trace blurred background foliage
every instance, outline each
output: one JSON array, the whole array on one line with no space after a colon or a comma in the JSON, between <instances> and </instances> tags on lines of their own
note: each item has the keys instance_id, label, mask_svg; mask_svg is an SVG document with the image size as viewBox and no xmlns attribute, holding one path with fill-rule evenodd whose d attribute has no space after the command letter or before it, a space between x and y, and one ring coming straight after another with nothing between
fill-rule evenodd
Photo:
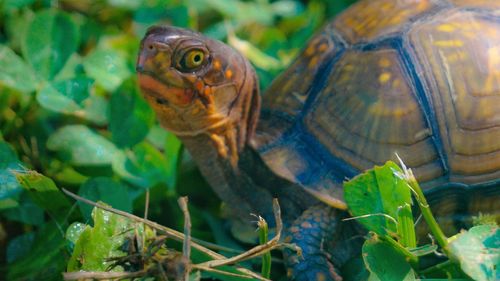
<instances>
[{"instance_id":1,"label":"blurred background foliage","mask_svg":"<svg viewBox=\"0 0 500 281\"><path fill-rule=\"evenodd\" d=\"M145 191L150 190L149 218L169 227L182 230L183 218L175 200L182 195L189 195L194 237L235 248L245 247L232 239L224 219L224 208L204 181L176 138L159 127L152 111L143 100L137 88L134 67L140 39L148 27L154 24L169 24L198 30L211 37L227 41L246 55L256 67L263 89L290 63L308 38L330 18L350 5L354 0L316 0L310 1L288 0L184 0L0 0L0 280L59 280L71 253L71 239L65 239L65 230L74 221L89 223L91 207L64 202L56 196L51 200L38 200L34 193L20 184L12 171L35 170L53 180L58 187L64 187L94 201L101 200L119 209L141 215L145 208Z\"/></svg>"}]
</instances>

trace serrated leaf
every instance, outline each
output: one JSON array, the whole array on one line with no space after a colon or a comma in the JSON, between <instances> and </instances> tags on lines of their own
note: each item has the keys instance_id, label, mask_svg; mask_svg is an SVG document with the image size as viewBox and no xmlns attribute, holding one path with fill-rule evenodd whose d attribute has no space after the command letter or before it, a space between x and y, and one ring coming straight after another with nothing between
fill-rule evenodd
<instances>
[{"instance_id":1,"label":"serrated leaf","mask_svg":"<svg viewBox=\"0 0 500 281\"><path fill-rule=\"evenodd\" d=\"M22 43L22 50L24 56L36 72L44 79L51 80L64 66L69 57L75 52L79 44L79 29L70 17L66 13L56 10L44 10L37 13L28 28Z\"/></svg>"},{"instance_id":2,"label":"serrated leaf","mask_svg":"<svg viewBox=\"0 0 500 281\"><path fill-rule=\"evenodd\" d=\"M117 52L113 50L96 50L83 59L83 66L88 76L92 78L103 88L108 91L112 92L118 88L125 79L131 75L131 73L127 65L126 59Z\"/></svg>"},{"instance_id":3,"label":"serrated leaf","mask_svg":"<svg viewBox=\"0 0 500 281\"><path fill-rule=\"evenodd\" d=\"M158 183L171 184L171 179L176 171L171 169L169 170L166 164L168 163L164 155L159 152L155 147L148 143L144 142L134 146L133 150L121 151L116 154L113 160L113 170L125 180L133 184L144 188L148 188Z\"/></svg>"},{"instance_id":4,"label":"serrated leaf","mask_svg":"<svg viewBox=\"0 0 500 281\"><path fill-rule=\"evenodd\" d=\"M454 237L450 238L450 242L448 247L451 258L459 262L462 270L468 275L475 280L482 281L491 281L500 279L500 228L495 225L480 225L472 228L468 231L464 231Z\"/></svg>"},{"instance_id":5,"label":"serrated leaf","mask_svg":"<svg viewBox=\"0 0 500 281\"><path fill-rule=\"evenodd\" d=\"M25 172L16 172L15 174L17 179L21 185L30 195L33 201L40 207L49 213L51 217L60 222L67 218L69 209L71 208L71 203L56 186L54 182L49 178L35 171L27 171Z\"/></svg>"},{"instance_id":6,"label":"serrated leaf","mask_svg":"<svg viewBox=\"0 0 500 281\"><path fill-rule=\"evenodd\" d=\"M402 170L394 163L389 161L382 167L377 166L373 169L369 170L349 181L344 183L344 195L350 211L354 217L363 216L357 220L370 230L380 235L390 235L397 232L398 207L407 205L412 203L410 189L405 181L393 173L397 172L402 173Z\"/></svg>"},{"instance_id":7,"label":"serrated leaf","mask_svg":"<svg viewBox=\"0 0 500 281\"><path fill-rule=\"evenodd\" d=\"M115 257L120 257L126 254L120 250L125 241L127 232L134 230L133 222L121 216L116 215L98 208L94 208L92 212L93 227L87 225L83 231L80 228L80 233L75 245L73 252L67 266L69 272L82 270L89 271L106 271L112 262L108 259ZM122 267L115 267L112 271L123 271ZM69 228L68 231L74 231L74 228Z\"/></svg>"},{"instance_id":8,"label":"serrated leaf","mask_svg":"<svg viewBox=\"0 0 500 281\"><path fill-rule=\"evenodd\" d=\"M3 45L0 45L0 65L9 67L0 67L0 84L14 89L24 93L29 93L34 91L36 87L37 83L36 79L32 71L26 63L13 51L9 48Z\"/></svg>"},{"instance_id":9,"label":"serrated leaf","mask_svg":"<svg viewBox=\"0 0 500 281\"><path fill-rule=\"evenodd\" d=\"M398 251L389 243L379 240L375 236L365 242L362 249L364 262L367 268L370 272L370 276L368 280L393 281L410 281L415 280L415 273L410 265L406 260L406 256Z\"/></svg>"},{"instance_id":10,"label":"serrated leaf","mask_svg":"<svg viewBox=\"0 0 500 281\"><path fill-rule=\"evenodd\" d=\"M102 136L89 129L88 127L81 125L67 125L69 126L62 127L50 136L47 142L47 147L51 150L57 151L66 160L76 165L85 166L92 166L109 165L113 160L114 154L118 151L114 144Z\"/></svg>"},{"instance_id":11,"label":"serrated leaf","mask_svg":"<svg viewBox=\"0 0 500 281\"><path fill-rule=\"evenodd\" d=\"M155 120L155 116L153 111L140 94L135 79L129 79L112 95L110 102L109 119L109 129L112 134L112 141L119 147L131 147L142 141L148 133Z\"/></svg>"},{"instance_id":12,"label":"serrated leaf","mask_svg":"<svg viewBox=\"0 0 500 281\"><path fill-rule=\"evenodd\" d=\"M132 212L132 201L129 197L126 186L109 178L103 177L96 178L92 178L86 181L79 189L79 195L95 202L101 201L113 207L113 208L128 212ZM80 209L85 218L90 219L92 210L92 206L79 202Z\"/></svg>"}]
</instances>

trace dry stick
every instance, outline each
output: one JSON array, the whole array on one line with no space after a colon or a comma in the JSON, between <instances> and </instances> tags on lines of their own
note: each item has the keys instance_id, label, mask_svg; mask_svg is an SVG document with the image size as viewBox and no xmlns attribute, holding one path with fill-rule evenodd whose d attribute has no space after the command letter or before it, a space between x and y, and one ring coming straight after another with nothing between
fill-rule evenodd
<instances>
[{"instance_id":1,"label":"dry stick","mask_svg":"<svg viewBox=\"0 0 500 281\"><path fill-rule=\"evenodd\" d=\"M247 259L252 258L264 252L281 246L279 242L283 226L281 219L281 212L279 204L277 199L273 199L273 210L275 218L276 224L276 236L270 240L266 243L255 247L239 255L229 258L222 260L214 260L205 262L197 265L197 266L212 267L216 267L220 266L233 264Z\"/></svg>"},{"instance_id":2,"label":"dry stick","mask_svg":"<svg viewBox=\"0 0 500 281\"><path fill-rule=\"evenodd\" d=\"M149 220L141 218L132 214L99 204L85 198L79 196L63 188L62 187L62 191L67 195L76 200L93 206L112 213L123 216L130 219L143 223L153 228L163 232L175 240L183 242L185 238L184 234L175 230L169 228ZM210 250L196 243L191 243L191 246L204 253L214 259L223 260L227 259L226 257ZM271 281L247 269L238 266L236 269L241 272L259 280ZM281 224L281 219L279 221ZM278 226L278 219L277 224Z\"/></svg>"},{"instance_id":3,"label":"dry stick","mask_svg":"<svg viewBox=\"0 0 500 281\"><path fill-rule=\"evenodd\" d=\"M147 219L148 217L149 206L150 198L150 193L149 189L146 190L145 199L145 206L144 215L144 219Z\"/></svg>"},{"instance_id":4,"label":"dry stick","mask_svg":"<svg viewBox=\"0 0 500 281\"><path fill-rule=\"evenodd\" d=\"M217 273L229 276L238 277L240 278L253 279L254 277L246 275L239 274L226 271L220 270L213 268L204 266L196 265L191 265L191 268L194 269ZM269 280L267 279L262 279L265 280Z\"/></svg>"},{"instance_id":5,"label":"dry stick","mask_svg":"<svg viewBox=\"0 0 500 281\"><path fill-rule=\"evenodd\" d=\"M132 272L82 272L84 271L76 272L67 272L63 273L64 280L74 280L95 279L99 280L108 279L122 279L129 278L144 277L148 272L143 270L142 271Z\"/></svg>"},{"instance_id":6,"label":"dry stick","mask_svg":"<svg viewBox=\"0 0 500 281\"><path fill-rule=\"evenodd\" d=\"M180 197L178 200L179 207L180 207L183 213L184 217L184 232L185 238L183 242L183 257L186 261L190 261L191 245L191 223L190 216L187 203L189 198L185 197ZM184 280L187 281L189 280L189 274L191 270L188 263L188 265L184 273Z\"/></svg>"}]
</instances>

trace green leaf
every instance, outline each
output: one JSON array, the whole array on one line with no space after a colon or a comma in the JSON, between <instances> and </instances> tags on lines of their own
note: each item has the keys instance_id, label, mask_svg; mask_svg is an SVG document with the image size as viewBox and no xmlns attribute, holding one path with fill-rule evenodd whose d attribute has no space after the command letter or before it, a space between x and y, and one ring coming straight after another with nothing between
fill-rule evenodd
<instances>
[{"instance_id":1,"label":"green leaf","mask_svg":"<svg viewBox=\"0 0 500 281\"><path fill-rule=\"evenodd\" d=\"M480 225L472 228L468 231L464 231L454 237L450 237L449 248L450 258L455 260L460 263L462 270L468 275L475 280L482 281L491 281L500 279L500 228L495 225Z\"/></svg>"},{"instance_id":2,"label":"green leaf","mask_svg":"<svg viewBox=\"0 0 500 281\"><path fill-rule=\"evenodd\" d=\"M15 174L17 179L24 189L28 191L33 201L40 207L47 211L51 216L53 218L60 222L64 221L67 218L71 205L67 198L63 194L56 186L54 182L49 178L35 171L27 171L25 172L16 172Z\"/></svg>"},{"instance_id":3,"label":"green leaf","mask_svg":"<svg viewBox=\"0 0 500 281\"><path fill-rule=\"evenodd\" d=\"M94 227L86 226L84 230L78 230L80 233L75 245L73 252L67 266L67 272L82 270L89 271L105 271L111 265L110 258L123 256L126 254L120 250L125 241L127 232L134 230L134 224L126 218L111 213L95 207L92 212ZM68 229L67 237L73 235L75 230L73 226ZM111 271L123 271L122 267L116 267Z\"/></svg>"},{"instance_id":4,"label":"green leaf","mask_svg":"<svg viewBox=\"0 0 500 281\"><path fill-rule=\"evenodd\" d=\"M49 223L42 226L42 228L36 233L33 245L30 248L27 254L21 257L19 257L12 263L8 265L7 270L6 280L43 280L52 281L61 280L61 272L63 272L68 254L66 251L66 242L60 230L59 226L54 223Z\"/></svg>"},{"instance_id":5,"label":"green leaf","mask_svg":"<svg viewBox=\"0 0 500 281\"><path fill-rule=\"evenodd\" d=\"M49 110L65 114L70 114L93 122L99 125L104 125L107 121L106 113L108 104L107 100L90 92L93 83L92 79L83 76L52 83L46 83L42 89L37 93L37 102L43 107Z\"/></svg>"},{"instance_id":6,"label":"green leaf","mask_svg":"<svg viewBox=\"0 0 500 281\"><path fill-rule=\"evenodd\" d=\"M143 5L143 1L137 0L108 0L108 2L111 6L115 6L115 7L127 9L134 10Z\"/></svg>"},{"instance_id":7,"label":"green leaf","mask_svg":"<svg viewBox=\"0 0 500 281\"><path fill-rule=\"evenodd\" d=\"M81 187L79 191L79 195L95 202L101 201L113 207L113 208L128 212L132 212L132 201L129 197L126 186L109 178L103 177L99 177L97 178L92 178L86 181ZM79 202L80 209L85 218L90 219L92 210L92 206Z\"/></svg>"},{"instance_id":8,"label":"green leaf","mask_svg":"<svg viewBox=\"0 0 500 281\"><path fill-rule=\"evenodd\" d=\"M132 150L122 151L116 154L113 160L113 170L124 179L135 185L139 186L143 188L148 188L159 183L170 184L172 183L171 179L175 177L174 174L176 173L175 169L168 169L167 164L167 160L164 155L159 152L155 147L148 143L143 142L135 146Z\"/></svg>"},{"instance_id":9,"label":"green leaf","mask_svg":"<svg viewBox=\"0 0 500 281\"><path fill-rule=\"evenodd\" d=\"M142 141L148 133L155 120L155 116L153 111L140 94L135 79L129 79L112 95L110 102L109 119L109 129L112 134L112 141L119 147L131 147Z\"/></svg>"},{"instance_id":10,"label":"green leaf","mask_svg":"<svg viewBox=\"0 0 500 281\"><path fill-rule=\"evenodd\" d=\"M44 224L44 211L38 205L34 203L28 192L22 192L17 201L17 205L2 211L2 215L10 220L15 221L21 222L27 225L36 225L38 226Z\"/></svg>"},{"instance_id":11,"label":"green leaf","mask_svg":"<svg viewBox=\"0 0 500 281\"><path fill-rule=\"evenodd\" d=\"M79 44L79 29L70 17L66 13L56 10L44 10L37 13L35 17L29 26L24 38L22 46L23 55L31 65L36 72L43 78L49 80L56 76L57 74L64 66L69 57L75 52Z\"/></svg>"},{"instance_id":12,"label":"green leaf","mask_svg":"<svg viewBox=\"0 0 500 281\"><path fill-rule=\"evenodd\" d=\"M7 246L6 257L7 259L7 263L11 263L20 258L28 254L30 251L34 241L35 235L33 232L29 232L18 236L11 240Z\"/></svg>"},{"instance_id":13,"label":"green leaf","mask_svg":"<svg viewBox=\"0 0 500 281\"><path fill-rule=\"evenodd\" d=\"M78 241L78 240L85 229L86 229L87 225L83 223L77 222L73 222L68 228L65 236L67 240L73 244L74 247Z\"/></svg>"},{"instance_id":14,"label":"green leaf","mask_svg":"<svg viewBox=\"0 0 500 281\"><path fill-rule=\"evenodd\" d=\"M34 91L36 87L37 82L35 77L32 71L20 57L16 53L6 46L0 45L0 65L9 67L0 67L0 84L14 89L24 93L29 93Z\"/></svg>"},{"instance_id":15,"label":"green leaf","mask_svg":"<svg viewBox=\"0 0 500 281\"><path fill-rule=\"evenodd\" d=\"M113 50L96 50L83 59L83 64L84 68L89 77L95 79L96 83L106 90L112 92L117 89L124 80L131 75L131 73L127 65L126 59L117 52Z\"/></svg>"},{"instance_id":16,"label":"green leaf","mask_svg":"<svg viewBox=\"0 0 500 281\"><path fill-rule=\"evenodd\" d=\"M362 249L364 262L371 274L368 280L393 281L406 281L415 280L415 273L406 259L405 255L396 250L392 245L384 241L380 240L375 236L365 242Z\"/></svg>"},{"instance_id":17,"label":"green leaf","mask_svg":"<svg viewBox=\"0 0 500 281\"><path fill-rule=\"evenodd\" d=\"M2 4L3 4L3 8L8 11L14 10L15 9L19 9L32 4L36 0L4 0Z\"/></svg>"},{"instance_id":18,"label":"green leaf","mask_svg":"<svg viewBox=\"0 0 500 281\"><path fill-rule=\"evenodd\" d=\"M349 181L344 183L344 195L350 211L354 217L364 216L358 219L366 228L380 235L388 235L397 233L398 215L398 208L407 204L411 204L411 194L407 182L394 174L403 171L394 163L389 161L384 166L371 169Z\"/></svg>"},{"instance_id":19,"label":"green leaf","mask_svg":"<svg viewBox=\"0 0 500 281\"><path fill-rule=\"evenodd\" d=\"M7 142L0 141L0 200L10 198L15 195L19 193L22 189L11 170L18 170L22 169L20 165L21 165L14 150L10 146Z\"/></svg>"},{"instance_id":20,"label":"green leaf","mask_svg":"<svg viewBox=\"0 0 500 281\"><path fill-rule=\"evenodd\" d=\"M59 152L61 156L71 163L81 166L90 166L109 165L113 160L114 154L118 151L114 144L102 136L89 129L88 127L81 125L67 125L69 126L62 127L50 136L47 142L47 147L51 150Z\"/></svg>"},{"instance_id":21,"label":"green leaf","mask_svg":"<svg viewBox=\"0 0 500 281\"><path fill-rule=\"evenodd\" d=\"M45 108L52 111L69 114L75 112L81 108L76 102L69 97L64 95L64 94L59 92L54 85L48 83L42 88L41 88L37 95L37 100L40 105Z\"/></svg>"}]
</instances>

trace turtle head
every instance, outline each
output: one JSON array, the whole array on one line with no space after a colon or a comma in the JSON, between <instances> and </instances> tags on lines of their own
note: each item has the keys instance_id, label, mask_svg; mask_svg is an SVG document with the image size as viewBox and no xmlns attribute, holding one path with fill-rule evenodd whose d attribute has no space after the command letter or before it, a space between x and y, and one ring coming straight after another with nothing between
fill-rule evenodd
<instances>
[{"instance_id":1,"label":"turtle head","mask_svg":"<svg viewBox=\"0 0 500 281\"><path fill-rule=\"evenodd\" d=\"M154 26L149 29L142 41L136 67L138 75L140 87L146 99L156 112L161 124L168 130L182 137L204 134L211 135L234 134L234 141L239 150L249 140L254 130L258 118L260 99L258 92L258 82L253 69L248 61L234 49L219 41L206 37L199 33L185 29L168 26ZM234 145L226 142L227 147Z\"/></svg>"}]
</instances>

